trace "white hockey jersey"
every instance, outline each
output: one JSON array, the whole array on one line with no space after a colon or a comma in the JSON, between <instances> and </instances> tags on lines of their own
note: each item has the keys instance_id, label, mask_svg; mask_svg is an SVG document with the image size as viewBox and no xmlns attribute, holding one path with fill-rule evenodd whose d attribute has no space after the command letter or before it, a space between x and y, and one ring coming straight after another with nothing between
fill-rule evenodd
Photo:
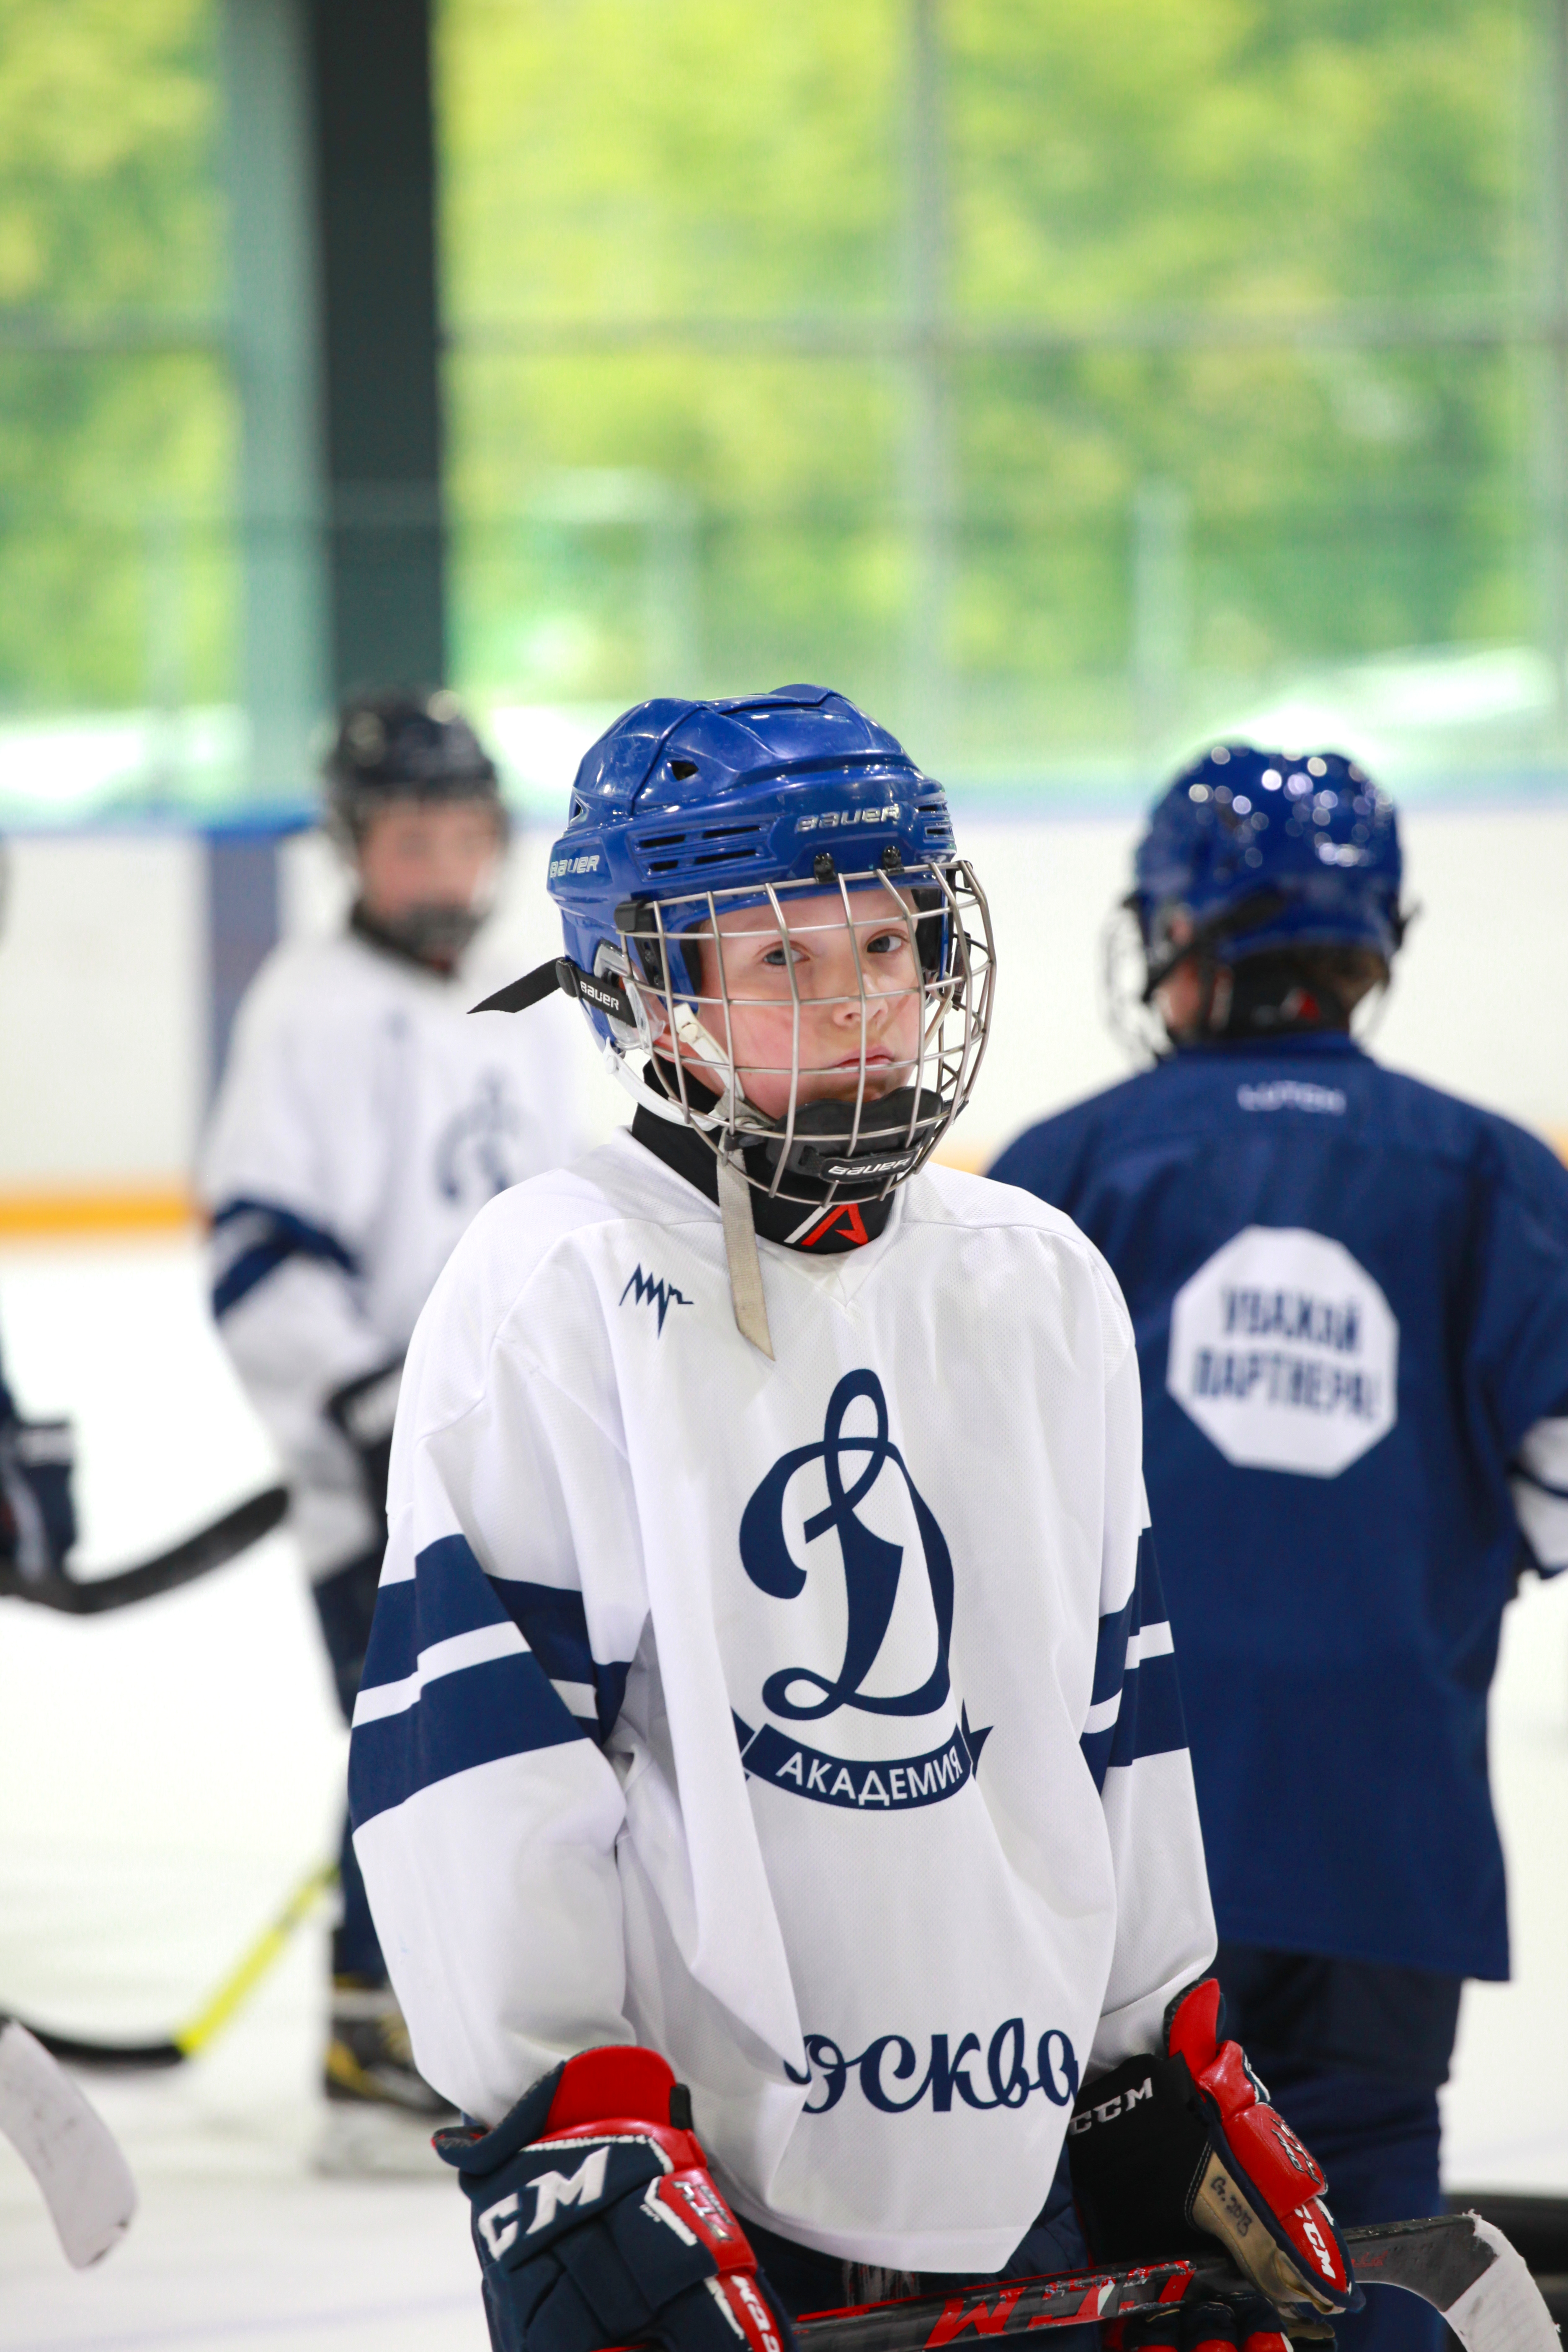
<instances>
[{"instance_id":1,"label":"white hockey jersey","mask_svg":"<svg viewBox=\"0 0 1568 2352\"><path fill-rule=\"evenodd\" d=\"M269 1427L294 1489L293 1525L312 1577L327 1575L378 1539L352 1451L322 1409L339 1387L400 1357L436 1276L475 1211L505 1187L571 1157L581 1141L574 1122L575 1015L548 1006L526 1023L494 1015L468 1019L468 1008L516 971L485 962L482 940L453 978L444 979L347 933L321 942L284 944L268 959L245 998L199 1170L202 1197L213 1218L213 1301L221 1333L252 1401Z\"/></svg>"},{"instance_id":2,"label":"white hockey jersey","mask_svg":"<svg viewBox=\"0 0 1568 2352\"><path fill-rule=\"evenodd\" d=\"M984 2271L1005 2262L1045 2201L1080 2074L1156 2043L1165 2003L1211 1959L1215 1937L1170 1640L1144 1526L1137 1365L1125 1307L1103 1261L1065 1217L1022 1192L931 1167L901 1188L881 1237L826 1261L760 1243L775 1364L736 1331L718 1210L628 1134L490 1204L458 1245L414 1336L395 1435L390 1541L350 1758L357 1852L421 2072L487 2125L549 2067L580 2048L634 2039L660 2050L692 2088L697 2130L739 2211L824 2252L900 2268Z\"/></svg>"}]
</instances>

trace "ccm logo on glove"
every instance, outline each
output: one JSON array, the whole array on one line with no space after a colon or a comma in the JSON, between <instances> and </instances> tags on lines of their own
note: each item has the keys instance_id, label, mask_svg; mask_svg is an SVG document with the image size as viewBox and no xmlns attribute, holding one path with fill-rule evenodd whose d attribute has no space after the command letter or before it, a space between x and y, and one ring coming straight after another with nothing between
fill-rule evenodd
<instances>
[{"instance_id":1,"label":"ccm logo on glove","mask_svg":"<svg viewBox=\"0 0 1568 2352\"><path fill-rule=\"evenodd\" d=\"M595 2204L603 2196L609 2149L597 2147L569 2177L552 2169L532 2184L537 2202L534 2219L529 2223L529 2235L549 2226L561 2204ZM519 2235L518 2213L521 2194L514 2191L478 2215L478 2226L493 2258L499 2260Z\"/></svg>"},{"instance_id":2,"label":"ccm logo on glove","mask_svg":"<svg viewBox=\"0 0 1568 2352\"><path fill-rule=\"evenodd\" d=\"M1153 2100L1153 2084L1152 2076L1146 2076L1142 2084L1129 2089L1107 2101L1075 2113L1068 2126L1069 2135L1078 2136L1091 2129L1096 2122L1106 2123L1127 2112L1142 2100Z\"/></svg>"}]
</instances>

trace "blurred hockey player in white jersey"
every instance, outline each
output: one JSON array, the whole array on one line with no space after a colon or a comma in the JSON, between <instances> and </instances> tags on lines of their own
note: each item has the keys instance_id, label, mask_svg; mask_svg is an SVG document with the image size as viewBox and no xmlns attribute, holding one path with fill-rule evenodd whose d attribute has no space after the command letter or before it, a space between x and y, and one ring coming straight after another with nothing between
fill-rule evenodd
<instances>
[{"instance_id":1,"label":"blurred hockey player in white jersey","mask_svg":"<svg viewBox=\"0 0 1568 2352\"><path fill-rule=\"evenodd\" d=\"M466 1013L500 974L486 963L482 931L507 844L507 824L492 762L450 696L378 692L346 707L325 772L329 824L353 866L357 893L340 935L278 948L247 993L204 1155L201 1184L213 1221L213 1303L220 1331L249 1395L274 1436L293 1487L293 1516L345 1717L357 1691L385 1537L386 1463L402 1360L417 1315L453 1244L479 1208L516 1181L554 1165L574 1150L570 1066L558 1029L470 1023ZM346 1830L325 2089L331 2101L445 2111L414 2071ZM345 2143L360 2146L366 2127L343 2120Z\"/></svg>"},{"instance_id":2,"label":"blurred hockey player in white jersey","mask_svg":"<svg viewBox=\"0 0 1568 2352\"><path fill-rule=\"evenodd\" d=\"M1316 2169L1225 2039L1210 1966L1215 1942L1175 1672L1143 1501L1136 1350L1115 1280L1069 1220L1022 1193L935 1166L930 1156L968 1097L992 1016L991 927L979 881L957 856L942 789L840 695L804 686L727 703L651 702L619 720L584 760L550 869L566 953L494 1000L514 1012L563 986L635 1095L634 1125L566 1172L539 1177L486 1208L457 1246L414 1335L397 1412L386 1564L355 1718L350 1779L359 1856L421 2071L469 2120L437 2139L469 2196L492 2342L509 2352L576 2352L654 2338L673 2352L776 2352L792 2313L896 2290L898 2278L1059 2269L1089 2250L1108 2261L1225 2240L1252 2283L1230 2310L1159 2315L1155 2341L1278 2344L1281 2312L1319 2330L1356 2298Z\"/></svg>"}]
</instances>

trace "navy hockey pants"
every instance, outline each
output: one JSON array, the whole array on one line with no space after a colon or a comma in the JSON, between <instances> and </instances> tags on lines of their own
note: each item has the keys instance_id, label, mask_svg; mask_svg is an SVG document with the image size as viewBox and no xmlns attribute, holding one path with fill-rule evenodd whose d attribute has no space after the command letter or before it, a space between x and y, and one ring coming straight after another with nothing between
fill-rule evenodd
<instances>
[{"instance_id":1,"label":"navy hockey pants","mask_svg":"<svg viewBox=\"0 0 1568 2352\"><path fill-rule=\"evenodd\" d=\"M332 1669L337 1696L346 1722L351 1720L363 1670L383 1558L380 1545L312 1586L313 1596ZM353 1975L374 1987L386 1984L387 1972L352 1840L352 1827L345 1811L340 1852L342 1915L332 1938L333 1976Z\"/></svg>"}]
</instances>

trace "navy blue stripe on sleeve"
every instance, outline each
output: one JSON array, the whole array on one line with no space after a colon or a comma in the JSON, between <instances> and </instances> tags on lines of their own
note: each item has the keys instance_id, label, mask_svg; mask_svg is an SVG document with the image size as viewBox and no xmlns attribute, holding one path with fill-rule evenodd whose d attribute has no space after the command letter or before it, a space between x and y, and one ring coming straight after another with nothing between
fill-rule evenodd
<instances>
[{"instance_id":1,"label":"navy blue stripe on sleeve","mask_svg":"<svg viewBox=\"0 0 1568 2352\"><path fill-rule=\"evenodd\" d=\"M355 1727L352 1738L349 1772L350 1811L356 1828L433 1784L487 1763L579 1740L586 1737L531 1654L518 1652L446 1675L425 1685L416 1705Z\"/></svg>"},{"instance_id":2,"label":"navy blue stripe on sleeve","mask_svg":"<svg viewBox=\"0 0 1568 2352\"><path fill-rule=\"evenodd\" d=\"M223 1203L213 1218L214 1239L223 1235L230 1251L212 1291L214 1317L219 1320L280 1265L298 1255L334 1265L352 1276L360 1272L356 1257L333 1235L278 1204L239 1197Z\"/></svg>"},{"instance_id":3,"label":"navy blue stripe on sleeve","mask_svg":"<svg viewBox=\"0 0 1568 2352\"><path fill-rule=\"evenodd\" d=\"M527 1643L547 1684L574 1684L594 1692L593 1711L575 1719L603 1741L620 1713L630 1661L600 1661L593 1654L583 1597L577 1591L488 1576L465 1536L454 1535L437 1539L416 1555L415 1577L380 1587L361 1688L368 1690L404 1682L416 1674L420 1656L440 1643L491 1626L513 1622Z\"/></svg>"},{"instance_id":4,"label":"navy blue stripe on sleeve","mask_svg":"<svg viewBox=\"0 0 1568 2352\"><path fill-rule=\"evenodd\" d=\"M1144 1757L1183 1749L1187 1746L1175 1657L1166 1647L1127 1666L1129 1646L1146 1627L1165 1629L1167 1615L1152 1537L1147 1529L1141 1538L1132 1594L1123 1609L1100 1620L1089 1723L1079 1744L1099 1790L1110 1766L1127 1767Z\"/></svg>"},{"instance_id":5,"label":"navy blue stripe on sleeve","mask_svg":"<svg viewBox=\"0 0 1568 2352\"><path fill-rule=\"evenodd\" d=\"M600 1736L607 1737L619 1714L630 1662L601 1662L594 1656L582 1594L575 1591L499 1577L490 1580L491 1590L552 1679L591 1685L595 1693Z\"/></svg>"},{"instance_id":6,"label":"navy blue stripe on sleeve","mask_svg":"<svg viewBox=\"0 0 1568 2352\"><path fill-rule=\"evenodd\" d=\"M416 1556L415 1578L380 1587L361 1687L402 1682L415 1672L420 1653L456 1635L507 1622L491 1580L485 1575L466 1537L456 1534L435 1541Z\"/></svg>"},{"instance_id":7,"label":"navy blue stripe on sleeve","mask_svg":"<svg viewBox=\"0 0 1568 2352\"><path fill-rule=\"evenodd\" d=\"M1187 1743L1176 1661L1173 1653L1146 1659L1125 1679L1122 1707L1112 1731L1107 1767L1131 1765L1142 1758L1186 1748Z\"/></svg>"},{"instance_id":8,"label":"navy blue stripe on sleeve","mask_svg":"<svg viewBox=\"0 0 1568 2352\"><path fill-rule=\"evenodd\" d=\"M1124 1678L1129 1637L1142 1621L1135 1614L1140 1598L1139 1580L1137 1574L1127 1604L1119 1612L1100 1619L1091 1701L1096 1706L1115 1696Z\"/></svg>"}]
</instances>

